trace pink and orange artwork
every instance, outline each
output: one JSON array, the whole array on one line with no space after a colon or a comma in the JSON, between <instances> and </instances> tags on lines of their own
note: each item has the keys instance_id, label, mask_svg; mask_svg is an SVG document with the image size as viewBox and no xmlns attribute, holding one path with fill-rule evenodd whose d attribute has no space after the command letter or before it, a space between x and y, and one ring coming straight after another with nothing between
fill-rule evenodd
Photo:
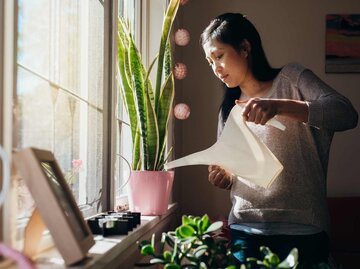
<instances>
[{"instance_id":1,"label":"pink and orange artwork","mask_svg":"<svg viewBox=\"0 0 360 269\"><path fill-rule=\"evenodd\" d=\"M326 16L326 54L325 69L326 73L355 73L360 72L360 14L330 14Z\"/></svg>"}]
</instances>

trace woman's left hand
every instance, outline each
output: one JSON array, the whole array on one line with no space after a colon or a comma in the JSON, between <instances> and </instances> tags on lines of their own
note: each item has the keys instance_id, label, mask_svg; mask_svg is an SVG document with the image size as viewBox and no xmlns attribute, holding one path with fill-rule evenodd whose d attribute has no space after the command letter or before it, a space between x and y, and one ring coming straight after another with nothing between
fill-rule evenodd
<instances>
[{"instance_id":1,"label":"woman's left hand","mask_svg":"<svg viewBox=\"0 0 360 269\"><path fill-rule=\"evenodd\" d=\"M265 125L267 121L274 117L274 116L278 114L278 112L277 101L273 99L251 98L246 103L243 109L243 116L245 121L253 122L257 124ZM236 104L238 104L243 103L240 101L236 100Z\"/></svg>"},{"instance_id":2,"label":"woman's left hand","mask_svg":"<svg viewBox=\"0 0 360 269\"><path fill-rule=\"evenodd\" d=\"M252 98L247 101L243 108L243 116L245 121L253 122L257 124L261 124L264 125L269 120L275 116L279 115L287 117L297 121L305 123L308 122L309 112L308 103L305 101L286 99L274 99L256 98ZM236 100L235 103L238 104L244 104L244 101Z\"/></svg>"}]
</instances>

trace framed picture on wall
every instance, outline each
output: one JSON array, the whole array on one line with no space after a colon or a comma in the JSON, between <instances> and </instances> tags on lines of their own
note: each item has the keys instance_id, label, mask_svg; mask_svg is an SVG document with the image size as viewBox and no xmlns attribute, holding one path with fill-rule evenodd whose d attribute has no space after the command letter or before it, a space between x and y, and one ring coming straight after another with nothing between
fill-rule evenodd
<instances>
[{"instance_id":1,"label":"framed picture on wall","mask_svg":"<svg viewBox=\"0 0 360 269\"><path fill-rule=\"evenodd\" d=\"M326 17L326 51L325 69L326 73L360 73L360 14L328 14Z\"/></svg>"}]
</instances>

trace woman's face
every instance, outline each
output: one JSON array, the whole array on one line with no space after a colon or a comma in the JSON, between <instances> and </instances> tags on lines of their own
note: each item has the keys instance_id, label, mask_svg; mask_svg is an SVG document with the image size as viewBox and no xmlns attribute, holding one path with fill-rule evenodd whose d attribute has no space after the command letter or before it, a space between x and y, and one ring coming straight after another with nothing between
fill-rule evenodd
<instances>
[{"instance_id":1,"label":"woman's face","mask_svg":"<svg viewBox=\"0 0 360 269\"><path fill-rule=\"evenodd\" d=\"M206 58L210 65L214 73L227 87L231 88L239 86L244 83L247 75L249 66L247 60L247 53L244 51L237 52L232 46L222 43L216 40L209 39L203 46Z\"/></svg>"}]
</instances>

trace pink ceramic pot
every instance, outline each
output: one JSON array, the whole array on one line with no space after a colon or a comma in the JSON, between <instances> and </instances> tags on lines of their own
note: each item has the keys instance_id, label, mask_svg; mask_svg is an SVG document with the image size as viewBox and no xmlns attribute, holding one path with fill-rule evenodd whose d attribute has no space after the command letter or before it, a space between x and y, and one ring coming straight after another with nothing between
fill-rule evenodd
<instances>
[{"instance_id":1,"label":"pink ceramic pot","mask_svg":"<svg viewBox=\"0 0 360 269\"><path fill-rule=\"evenodd\" d=\"M130 189L129 202L130 210L132 211L141 212L142 215L162 215L166 213L168 208L169 199L172 188L174 176L174 171L131 171L129 183Z\"/></svg>"}]
</instances>

